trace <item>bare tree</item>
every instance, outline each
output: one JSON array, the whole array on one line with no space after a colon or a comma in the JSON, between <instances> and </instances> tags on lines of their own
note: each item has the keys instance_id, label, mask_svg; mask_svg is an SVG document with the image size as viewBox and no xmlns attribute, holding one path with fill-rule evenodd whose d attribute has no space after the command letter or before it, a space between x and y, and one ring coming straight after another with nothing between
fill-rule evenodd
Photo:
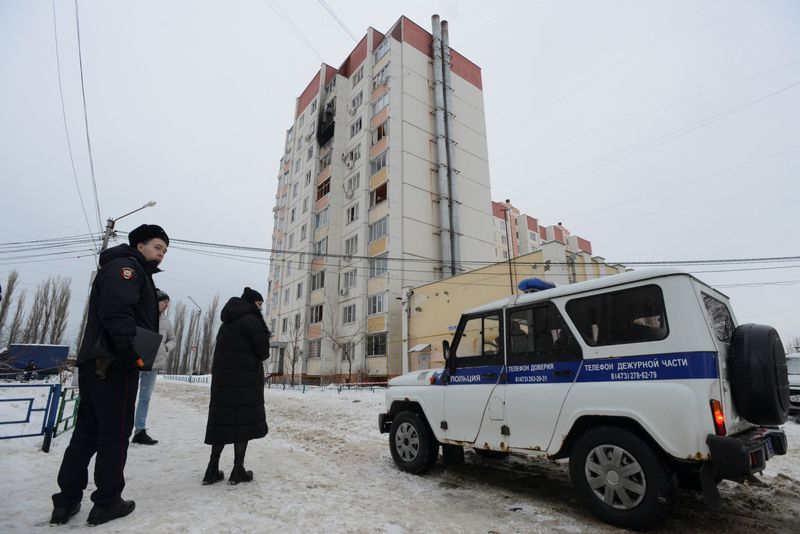
<instances>
[{"instance_id":1,"label":"bare tree","mask_svg":"<svg viewBox=\"0 0 800 534\"><path fill-rule=\"evenodd\" d=\"M197 347L197 336L200 316L200 312L194 312L190 315L186 341L184 345L184 354L182 355L179 373L182 374L193 371L194 363L194 353Z\"/></svg>"},{"instance_id":2,"label":"bare tree","mask_svg":"<svg viewBox=\"0 0 800 534\"><path fill-rule=\"evenodd\" d=\"M23 290L17 299L17 307L9 328L8 343L9 344L16 342L20 336L22 329L22 325L24 321L24 310L27 293Z\"/></svg>"},{"instance_id":3,"label":"bare tree","mask_svg":"<svg viewBox=\"0 0 800 534\"><path fill-rule=\"evenodd\" d=\"M284 354L284 359L288 364L290 371L290 379L291 385L295 385L295 375L299 363L301 371L304 360L304 356L302 348L302 343L306 336L308 324L306 318L298 320L299 315L298 313L287 328L289 352Z\"/></svg>"},{"instance_id":4,"label":"bare tree","mask_svg":"<svg viewBox=\"0 0 800 534\"><path fill-rule=\"evenodd\" d=\"M45 313L49 306L50 287L53 279L49 278L38 285L34 297L34 301L28 314L24 329L21 338L22 343L35 343L39 342L40 334L46 326L43 323Z\"/></svg>"},{"instance_id":5,"label":"bare tree","mask_svg":"<svg viewBox=\"0 0 800 534\"><path fill-rule=\"evenodd\" d=\"M219 302L219 296L215 295L214 299L207 310L202 323L202 346L199 369L206 374L210 372L215 344L215 332L218 306Z\"/></svg>"},{"instance_id":6,"label":"bare tree","mask_svg":"<svg viewBox=\"0 0 800 534\"><path fill-rule=\"evenodd\" d=\"M167 365L168 374L178 374L180 366L182 350L182 340L184 335L186 311L186 305L182 302L180 302L173 307L173 314L172 323L175 330L175 348L168 354Z\"/></svg>"},{"instance_id":7,"label":"bare tree","mask_svg":"<svg viewBox=\"0 0 800 534\"><path fill-rule=\"evenodd\" d=\"M348 372L348 382L352 381L353 370L353 366L355 362L355 348L366 335L366 320L362 321L355 317L352 318L354 322L359 322L357 326L351 323L345 324L340 319L340 307L332 301L330 296L327 296L325 305L328 309L327 315L329 322L323 321L321 331L324 337L328 339L333 346L337 356L341 355L341 361L346 361Z\"/></svg>"},{"instance_id":8,"label":"bare tree","mask_svg":"<svg viewBox=\"0 0 800 534\"><path fill-rule=\"evenodd\" d=\"M59 277L53 285L50 303L52 310L52 320L48 342L51 344L61 344L66 327L69 314L68 308L71 300L71 280Z\"/></svg>"},{"instance_id":9,"label":"bare tree","mask_svg":"<svg viewBox=\"0 0 800 534\"><path fill-rule=\"evenodd\" d=\"M14 293L18 283L18 273L16 270L12 270L8 275L7 281L5 287L5 296L1 302L0 300L0 339L2 339L2 332L6 322L13 299Z\"/></svg>"}]
</instances>

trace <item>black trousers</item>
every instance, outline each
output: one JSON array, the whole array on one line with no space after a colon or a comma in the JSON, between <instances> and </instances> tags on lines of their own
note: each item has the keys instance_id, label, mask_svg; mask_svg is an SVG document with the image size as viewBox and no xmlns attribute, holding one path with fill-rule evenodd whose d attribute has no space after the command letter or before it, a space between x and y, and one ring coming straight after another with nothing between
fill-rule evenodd
<instances>
[{"instance_id":1,"label":"black trousers","mask_svg":"<svg viewBox=\"0 0 800 534\"><path fill-rule=\"evenodd\" d=\"M58 475L58 484L61 491L52 497L55 507L71 507L80 502L88 482L88 466L92 457L96 452L94 478L97 489L91 495L92 502L100 506L113 505L120 497L125 485L124 472L130 435L133 427L135 403L138 389L138 370L126 371L111 367L103 380L95 372L95 360L90 360L80 365L79 370L80 399L77 419L69 445L66 449Z\"/></svg>"}]
</instances>

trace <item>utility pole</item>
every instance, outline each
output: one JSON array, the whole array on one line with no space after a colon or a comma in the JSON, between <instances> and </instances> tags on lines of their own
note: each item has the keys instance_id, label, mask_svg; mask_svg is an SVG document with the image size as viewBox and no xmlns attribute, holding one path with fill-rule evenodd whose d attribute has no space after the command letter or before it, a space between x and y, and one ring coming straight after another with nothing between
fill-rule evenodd
<instances>
[{"instance_id":1,"label":"utility pole","mask_svg":"<svg viewBox=\"0 0 800 534\"><path fill-rule=\"evenodd\" d=\"M506 205L503 209L504 213L505 227L506 238L507 238L506 244L508 259L509 278L510 282L511 295L513 296L515 292L515 289L512 271L512 261L511 244L509 230L509 221L508 212L510 208L510 198L505 200Z\"/></svg>"}]
</instances>

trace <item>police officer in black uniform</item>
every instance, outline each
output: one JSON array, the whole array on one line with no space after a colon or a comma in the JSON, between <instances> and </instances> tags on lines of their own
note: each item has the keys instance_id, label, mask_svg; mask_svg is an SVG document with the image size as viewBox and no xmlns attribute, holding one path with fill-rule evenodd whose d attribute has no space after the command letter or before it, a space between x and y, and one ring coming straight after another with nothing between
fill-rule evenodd
<instances>
[{"instance_id":1,"label":"police officer in black uniform","mask_svg":"<svg viewBox=\"0 0 800 534\"><path fill-rule=\"evenodd\" d=\"M129 245L123 244L103 251L100 255L100 267L91 289L87 322L78 357L80 398L77 420L70 443L65 452L58 476L60 491L52 496L54 507L50 524L64 524L80 510L82 496L88 481L88 463L96 452L95 475L96 490L90 495L94 505L87 518L88 524L101 524L129 514L135 507L135 502L123 500L121 496L125 484L124 471L129 440L132 431L138 383L137 355L134 349L134 340L137 326L157 332L159 321L156 291L152 278L167 250L169 238L162 228L156 225L141 225L129 234Z\"/></svg>"}]
</instances>

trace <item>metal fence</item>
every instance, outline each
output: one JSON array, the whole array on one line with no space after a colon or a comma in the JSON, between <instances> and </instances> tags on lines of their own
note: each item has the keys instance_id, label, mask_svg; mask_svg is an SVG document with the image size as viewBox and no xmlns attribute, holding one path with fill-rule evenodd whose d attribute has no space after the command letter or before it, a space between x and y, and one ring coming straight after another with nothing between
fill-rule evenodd
<instances>
[{"instance_id":1,"label":"metal fence","mask_svg":"<svg viewBox=\"0 0 800 534\"><path fill-rule=\"evenodd\" d=\"M53 431L53 437L56 437L58 434L74 428L77 418L80 401L80 396L76 393L77 389L70 387L62 390L57 419Z\"/></svg>"},{"instance_id":2,"label":"metal fence","mask_svg":"<svg viewBox=\"0 0 800 534\"><path fill-rule=\"evenodd\" d=\"M180 382L191 383L211 383L211 375L171 375L159 374L158 378L163 380Z\"/></svg>"},{"instance_id":3,"label":"metal fence","mask_svg":"<svg viewBox=\"0 0 800 534\"><path fill-rule=\"evenodd\" d=\"M16 425L20 427L16 432L0 436L0 439L7 439L27 437L44 436L42 448L43 452L49 452L50 445L54 432L58 415L62 388L61 384L0 384L0 404L7 404L5 411L12 412L8 415L9 419L0 421L0 427L5 428L9 425ZM41 425L36 425L33 429L29 428L33 415L42 414ZM30 393L32 389L46 391L46 395L35 396ZM27 393L19 388L28 389Z\"/></svg>"}]
</instances>

